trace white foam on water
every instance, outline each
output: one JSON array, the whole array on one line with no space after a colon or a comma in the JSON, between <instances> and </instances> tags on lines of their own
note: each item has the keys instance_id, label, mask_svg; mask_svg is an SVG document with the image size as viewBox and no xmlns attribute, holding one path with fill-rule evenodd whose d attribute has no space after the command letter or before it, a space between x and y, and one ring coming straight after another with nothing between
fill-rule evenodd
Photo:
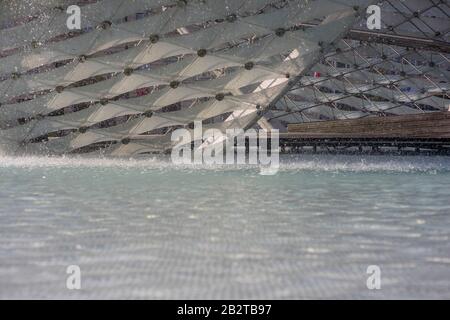
<instances>
[{"instance_id":1,"label":"white foam on water","mask_svg":"<svg viewBox=\"0 0 450 320\"><path fill-rule=\"evenodd\" d=\"M421 172L436 173L440 171L450 171L450 157L404 156L330 155L296 155L294 156L281 156L279 172L286 172L304 171L333 172ZM28 156L18 157L2 155L0 149L0 168L22 168L26 169L41 168L104 168L143 169L190 170L213 170L222 171L235 170L258 169L258 165L179 165L172 163L169 156L159 156L140 158L98 158L78 156L56 156L52 157L42 156Z\"/></svg>"},{"instance_id":2,"label":"white foam on water","mask_svg":"<svg viewBox=\"0 0 450 320\"><path fill-rule=\"evenodd\" d=\"M438 156L434 157L424 156L396 156L344 155L297 155L286 157L282 163L280 170L293 171L302 171L307 170L314 171L337 172L342 171L347 172L398 172L402 173L413 172L423 172L436 173L439 171L450 171L450 157L444 157Z\"/></svg>"},{"instance_id":3,"label":"white foam on water","mask_svg":"<svg viewBox=\"0 0 450 320\"><path fill-rule=\"evenodd\" d=\"M73 157L69 156L54 157L36 156L26 156L22 157L2 156L0 154L0 168L9 168L7 167L16 168L74 168L83 167L87 168L108 167L134 168L143 167L155 167L158 163L163 165L164 161L158 161L152 158L144 159L128 159L106 158Z\"/></svg>"}]
</instances>

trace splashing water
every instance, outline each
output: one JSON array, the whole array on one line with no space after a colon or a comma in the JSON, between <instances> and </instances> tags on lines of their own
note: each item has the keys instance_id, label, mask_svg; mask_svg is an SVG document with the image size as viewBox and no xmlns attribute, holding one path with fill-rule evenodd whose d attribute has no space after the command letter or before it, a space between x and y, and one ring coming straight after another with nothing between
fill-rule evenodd
<instances>
[{"instance_id":1,"label":"splashing water","mask_svg":"<svg viewBox=\"0 0 450 320\"><path fill-rule=\"evenodd\" d=\"M280 159L281 163L280 171L299 171L348 172L423 172L436 173L442 171L450 171L450 157L408 156L404 157L380 156L316 155L282 155ZM258 166L250 165L178 165L172 163L170 157L164 156L129 158L100 158L77 156L56 156L52 157L42 156L26 156L22 157L8 156L0 150L0 168L107 168L178 170L214 170L221 171L254 169Z\"/></svg>"}]
</instances>

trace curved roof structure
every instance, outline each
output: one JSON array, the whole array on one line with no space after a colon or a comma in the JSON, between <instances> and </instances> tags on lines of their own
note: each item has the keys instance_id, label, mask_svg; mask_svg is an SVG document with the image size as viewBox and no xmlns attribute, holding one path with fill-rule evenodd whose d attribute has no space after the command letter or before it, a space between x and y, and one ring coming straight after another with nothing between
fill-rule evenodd
<instances>
[{"instance_id":1,"label":"curved roof structure","mask_svg":"<svg viewBox=\"0 0 450 320\"><path fill-rule=\"evenodd\" d=\"M400 1L387 1L380 1L382 26L381 30L369 31L364 24L354 26L350 31L339 43L336 50L328 54L287 94L272 108L267 117L273 124L283 130L287 123L358 118L372 116L384 116L442 111L448 111L450 106L449 90L450 86L450 7L447 1L422 0Z\"/></svg>"},{"instance_id":2,"label":"curved roof structure","mask_svg":"<svg viewBox=\"0 0 450 320\"><path fill-rule=\"evenodd\" d=\"M66 25L68 1L38 1L17 0L0 4L0 12L7 13L0 16L0 146L12 152L63 154L68 153L101 153L117 156L127 156L171 149L170 132L179 127L191 128L194 121L203 121L205 128L247 128L255 125L263 117L266 125L283 129L289 122L310 121L410 113L448 109L449 58L448 54L449 8L446 1L414 0L400 6L393 1L383 1L383 31L369 32L365 26L366 7L377 1L361 0L176 0L116 0L80 1L82 30L69 32Z\"/></svg>"}]
</instances>

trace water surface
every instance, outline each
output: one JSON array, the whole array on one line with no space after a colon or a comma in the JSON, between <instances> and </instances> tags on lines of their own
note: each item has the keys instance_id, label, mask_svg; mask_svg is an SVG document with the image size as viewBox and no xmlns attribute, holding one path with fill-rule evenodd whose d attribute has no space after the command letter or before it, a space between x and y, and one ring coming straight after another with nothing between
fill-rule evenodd
<instances>
[{"instance_id":1,"label":"water surface","mask_svg":"<svg viewBox=\"0 0 450 320\"><path fill-rule=\"evenodd\" d=\"M450 159L437 157L327 156L283 157L280 172L273 176L260 175L257 167L177 167L162 159L122 160L30 157L26 158L0 157L0 298L106 298L193 299L376 298L450 298ZM70 265L79 265L82 273L82 290L74 291L66 289L66 268ZM368 290L366 286L368 265L379 265L382 273L382 290Z\"/></svg>"}]
</instances>

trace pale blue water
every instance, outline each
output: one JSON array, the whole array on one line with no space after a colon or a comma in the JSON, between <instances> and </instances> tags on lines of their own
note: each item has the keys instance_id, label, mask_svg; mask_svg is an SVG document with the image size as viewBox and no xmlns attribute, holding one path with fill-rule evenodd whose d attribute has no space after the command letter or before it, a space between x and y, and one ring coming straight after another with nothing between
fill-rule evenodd
<instances>
[{"instance_id":1,"label":"pale blue water","mask_svg":"<svg viewBox=\"0 0 450 320\"><path fill-rule=\"evenodd\" d=\"M107 160L0 157L0 298L163 298L200 299L372 298L450 298L450 159L437 157L311 156L284 159L279 174L263 177L256 168L181 168L160 160ZM82 273L82 290L74 291L66 289L67 265L79 265ZM381 290L369 291L366 286L368 265L378 265L381 269Z\"/></svg>"}]
</instances>

